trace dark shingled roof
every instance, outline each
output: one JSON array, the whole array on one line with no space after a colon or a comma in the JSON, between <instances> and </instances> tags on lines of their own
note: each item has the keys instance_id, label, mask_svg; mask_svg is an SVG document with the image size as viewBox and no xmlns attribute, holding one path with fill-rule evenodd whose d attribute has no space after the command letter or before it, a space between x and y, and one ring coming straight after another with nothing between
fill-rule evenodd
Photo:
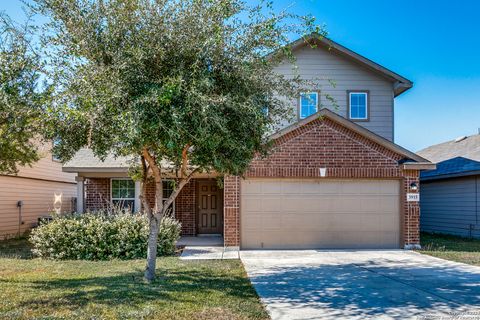
<instances>
[{"instance_id":1,"label":"dark shingled roof","mask_svg":"<svg viewBox=\"0 0 480 320\"><path fill-rule=\"evenodd\" d=\"M447 160L437 163L437 170L422 171L420 177L422 181L446 178L463 176L476 175L480 174L480 162L462 157L455 157L455 158Z\"/></svg>"}]
</instances>

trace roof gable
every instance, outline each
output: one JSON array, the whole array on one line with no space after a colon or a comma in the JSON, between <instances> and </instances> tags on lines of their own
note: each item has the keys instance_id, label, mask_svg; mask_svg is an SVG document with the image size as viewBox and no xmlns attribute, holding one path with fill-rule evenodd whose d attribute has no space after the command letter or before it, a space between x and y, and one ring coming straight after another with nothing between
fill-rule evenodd
<instances>
[{"instance_id":1,"label":"roof gable","mask_svg":"<svg viewBox=\"0 0 480 320\"><path fill-rule=\"evenodd\" d=\"M429 161L406 149L376 134L353 122L342 117L326 108L323 108L318 112L287 127L270 136L270 140L277 140L291 132L314 121L324 117L329 119L350 130L387 149L395 153L404 157L406 161L410 160L416 162L429 163Z\"/></svg>"},{"instance_id":2,"label":"roof gable","mask_svg":"<svg viewBox=\"0 0 480 320\"><path fill-rule=\"evenodd\" d=\"M316 33L313 33L309 35L298 39L288 44L293 50L300 48L307 45L316 45L321 46L340 55L369 70L393 82L395 86L393 87L395 96L397 96L411 88L413 86L413 82L402 76L377 63L349 49L330 39Z\"/></svg>"}]
</instances>

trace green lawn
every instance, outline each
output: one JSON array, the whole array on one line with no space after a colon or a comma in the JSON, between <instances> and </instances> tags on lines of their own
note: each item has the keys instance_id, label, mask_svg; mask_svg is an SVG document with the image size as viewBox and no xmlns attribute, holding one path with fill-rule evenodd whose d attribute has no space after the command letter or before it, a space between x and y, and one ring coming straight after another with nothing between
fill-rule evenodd
<instances>
[{"instance_id":1,"label":"green lawn","mask_svg":"<svg viewBox=\"0 0 480 320\"><path fill-rule=\"evenodd\" d=\"M198 319L268 319L268 315L259 300L247 277L241 262L236 260L190 262L182 261L175 257L163 258L158 259L157 280L151 285L142 282L143 260L98 262L78 261L55 261L32 259L25 240L16 241L0 242L0 319Z\"/></svg>"},{"instance_id":2,"label":"green lawn","mask_svg":"<svg viewBox=\"0 0 480 320\"><path fill-rule=\"evenodd\" d=\"M421 235L421 240L422 250L419 252L426 254L445 259L474 265L480 266L480 240L464 238L454 236L423 233Z\"/></svg>"}]
</instances>

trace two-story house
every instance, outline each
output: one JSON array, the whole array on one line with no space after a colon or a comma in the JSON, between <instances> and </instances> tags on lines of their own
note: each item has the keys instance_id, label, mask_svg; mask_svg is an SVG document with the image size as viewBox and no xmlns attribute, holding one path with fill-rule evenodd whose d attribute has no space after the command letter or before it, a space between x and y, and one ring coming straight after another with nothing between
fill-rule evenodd
<instances>
[{"instance_id":1,"label":"two-story house","mask_svg":"<svg viewBox=\"0 0 480 320\"><path fill-rule=\"evenodd\" d=\"M274 146L268 157L254 159L244 177L229 176L224 178L223 190L218 187L213 174L199 174L182 190L174 205L174 215L182 224L182 235L223 234L225 245L245 249L270 248L278 249L309 248L393 248L414 247L419 244L419 230L418 179L420 170L435 167L430 162L394 143L394 98L412 87L411 81L328 39L311 35L310 40L317 42L318 46L312 47L301 38L292 44L299 73L304 78L323 78L310 91L299 93L298 101L292 105L298 118L273 135ZM64 166L64 171L78 173L78 211L95 210L115 202L127 202L138 211L140 207L139 194L140 185L127 177L127 159L107 158L104 162L97 159L85 148ZM289 61L277 66L276 71L287 75L293 72ZM330 94L336 100L337 108L321 97ZM165 197L170 193L168 180L164 185ZM329 80L334 80L335 86L331 85ZM153 194L153 185L149 190Z\"/></svg>"},{"instance_id":2,"label":"two-story house","mask_svg":"<svg viewBox=\"0 0 480 320\"><path fill-rule=\"evenodd\" d=\"M76 194L76 174L62 171L62 163L53 156L50 151L51 143L39 144L39 151L41 159L30 167L20 167L17 175L0 175L0 239L16 237L25 233L38 223L38 218L49 216L53 213L62 213L72 211Z\"/></svg>"}]
</instances>

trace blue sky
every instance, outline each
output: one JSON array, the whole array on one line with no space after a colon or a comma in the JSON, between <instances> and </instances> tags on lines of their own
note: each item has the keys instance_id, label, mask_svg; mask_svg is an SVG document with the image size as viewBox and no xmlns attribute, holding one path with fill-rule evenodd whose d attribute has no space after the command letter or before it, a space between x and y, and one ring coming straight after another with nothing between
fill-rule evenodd
<instances>
[{"instance_id":1,"label":"blue sky","mask_svg":"<svg viewBox=\"0 0 480 320\"><path fill-rule=\"evenodd\" d=\"M463 135L477 134L480 123L480 1L476 0L449 1L443 0L406 0L400 1L378 0L312 0L296 1L283 0L275 2L278 9L292 4L291 9L300 14L313 14L318 22L325 23L330 38L413 81L414 87L395 99L395 142L413 151Z\"/></svg>"},{"instance_id":2,"label":"blue sky","mask_svg":"<svg viewBox=\"0 0 480 320\"><path fill-rule=\"evenodd\" d=\"M325 23L330 37L341 44L398 73L414 82L414 87L395 100L395 142L413 151L463 135L477 134L480 127L480 17L480 1L476 0L449 1L443 0L405 0L401 1L377 0L276 0L275 7L281 9L290 6L290 10L300 14L313 14L319 23ZM0 1L0 8L16 19L22 19L21 0Z\"/></svg>"}]
</instances>

